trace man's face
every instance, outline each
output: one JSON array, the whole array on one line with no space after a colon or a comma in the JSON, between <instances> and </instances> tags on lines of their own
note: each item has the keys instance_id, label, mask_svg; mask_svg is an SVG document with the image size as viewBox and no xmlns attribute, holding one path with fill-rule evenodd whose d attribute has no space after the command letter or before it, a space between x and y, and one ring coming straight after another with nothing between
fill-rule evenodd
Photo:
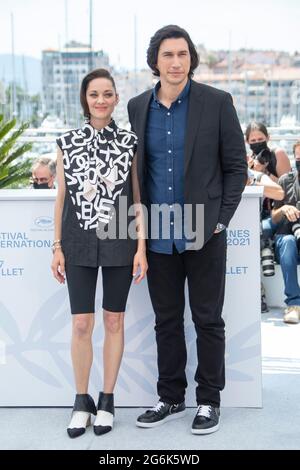
<instances>
[{"instance_id":1,"label":"man's face","mask_svg":"<svg viewBox=\"0 0 300 470\"><path fill-rule=\"evenodd\" d=\"M296 161L300 161L300 144L299 146L297 145L295 149L295 154L294 152L295 159Z\"/></svg>"},{"instance_id":2,"label":"man's face","mask_svg":"<svg viewBox=\"0 0 300 470\"><path fill-rule=\"evenodd\" d=\"M187 81L191 63L191 59L187 41L183 38L172 38L163 40L160 46L156 66L160 73L160 79L163 84L175 85L177 86L182 84Z\"/></svg>"},{"instance_id":3,"label":"man's face","mask_svg":"<svg viewBox=\"0 0 300 470\"><path fill-rule=\"evenodd\" d=\"M54 182L54 177L52 176L50 171L48 167L44 165L38 165L32 173L33 182L37 184L38 186L43 185L43 186L47 184L47 185L49 189L53 188Z\"/></svg>"}]
</instances>

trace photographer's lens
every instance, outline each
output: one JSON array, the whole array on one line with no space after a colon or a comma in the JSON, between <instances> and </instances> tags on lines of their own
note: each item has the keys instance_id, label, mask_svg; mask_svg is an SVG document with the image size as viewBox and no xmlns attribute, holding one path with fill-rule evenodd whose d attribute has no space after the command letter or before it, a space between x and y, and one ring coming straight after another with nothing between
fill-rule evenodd
<instances>
[{"instance_id":1,"label":"photographer's lens","mask_svg":"<svg viewBox=\"0 0 300 470\"><path fill-rule=\"evenodd\" d=\"M273 251L270 247L266 247L261 250L261 259L263 275L267 277L270 277L275 275L274 261L274 256Z\"/></svg>"},{"instance_id":2,"label":"photographer's lens","mask_svg":"<svg viewBox=\"0 0 300 470\"><path fill-rule=\"evenodd\" d=\"M299 221L292 224L291 229L292 233L294 236L297 242L298 248L300 248L300 225Z\"/></svg>"}]
</instances>

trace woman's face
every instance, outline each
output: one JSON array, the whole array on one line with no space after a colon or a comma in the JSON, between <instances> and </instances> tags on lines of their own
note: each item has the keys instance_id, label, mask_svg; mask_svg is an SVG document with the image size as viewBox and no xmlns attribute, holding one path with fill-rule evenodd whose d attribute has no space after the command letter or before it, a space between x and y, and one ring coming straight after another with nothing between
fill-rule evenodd
<instances>
[{"instance_id":1,"label":"woman's face","mask_svg":"<svg viewBox=\"0 0 300 470\"><path fill-rule=\"evenodd\" d=\"M112 83L109 79L105 78L95 78L89 82L86 94L86 98L89 109L90 117L91 122L101 123L105 126L110 122L113 111L119 100L118 95L117 95Z\"/></svg>"},{"instance_id":2,"label":"woman's face","mask_svg":"<svg viewBox=\"0 0 300 470\"><path fill-rule=\"evenodd\" d=\"M251 144L257 144L261 142L268 142L269 138L262 132L258 130L252 130L250 134L247 142L251 147ZM263 164L259 163L257 159L254 159L252 155L251 157L248 157L248 167L257 171L261 172L265 172L266 168L267 168L268 164ZM252 148L253 152L253 153L257 153L257 149Z\"/></svg>"},{"instance_id":3,"label":"woman's face","mask_svg":"<svg viewBox=\"0 0 300 470\"><path fill-rule=\"evenodd\" d=\"M268 141L269 139L269 137L265 137L267 136L262 132L258 130L255 130L251 131L247 142L250 144L260 142Z\"/></svg>"}]
</instances>

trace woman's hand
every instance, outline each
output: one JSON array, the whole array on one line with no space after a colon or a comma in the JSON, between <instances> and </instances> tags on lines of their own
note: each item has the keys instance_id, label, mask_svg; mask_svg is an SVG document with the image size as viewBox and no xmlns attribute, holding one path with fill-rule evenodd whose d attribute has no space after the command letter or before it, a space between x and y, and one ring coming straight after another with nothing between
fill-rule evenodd
<instances>
[{"instance_id":1,"label":"woman's hand","mask_svg":"<svg viewBox=\"0 0 300 470\"><path fill-rule=\"evenodd\" d=\"M135 284L139 284L144 278L148 269L148 265L146 256L146 252L143 250L138 250L135 255L134 257L133 264L133 270L132 274L134 278L134 282ZM139 274L137 276L138 270L140 270Z\"/></svg>"},{"instance_id":2,"label":"woman's hand","mask_svg":"<svg viewBox=\"0 0 300 470\"><path fill-rule=\"evenodd\" d=\"M268 164L263 164L259 163L257 159L253 158L253 155L249 156L247 156L247 158L248 168L249 168L258 172L266 173Z\"/></svg>"},{"instance_id":3,"label":"woman's hand","mask_svg":"<svg viewBox=\"0 0 300 470\"><path fill-rule=\"evenodd\" d=\"M252 169L258 172L266 173L267 172L267 168L268 164L262 164L256 159L254 159Z\"/></svg>"},{"instance_id":4,"label":"woman's hand","mask_svg":"<svg viewBox=\"0 0 300 470\"><path fill-rule=\"evenodd\" d=\"M61 248L56 248L58 249L55 249L51 266L51 269L55 278L56 278L59 283L64 284L65 282L65 258Z\"/></svg>"},{"instance_id":5,"label":"woman's hand","mask_svg":"<svg viewBox=\"0 0 300 470\"><path fill-rule=\"evenodd\" d=\"M250 157L248 154L247 158L247 162L248 166L249 169L253 169L254 161L254 159L252 155Z\"/></svg>"}]
</instances>

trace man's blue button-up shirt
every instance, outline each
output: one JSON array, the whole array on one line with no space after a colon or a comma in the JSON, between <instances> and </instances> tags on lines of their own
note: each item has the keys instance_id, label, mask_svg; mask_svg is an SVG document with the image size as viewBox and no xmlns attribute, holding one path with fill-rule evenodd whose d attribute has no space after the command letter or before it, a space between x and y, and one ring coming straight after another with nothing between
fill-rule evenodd
<instances>
[{"instance_id":1,"label":"man's blue button-up shirt","mask_svg":"<svg viewBox=\"0 0 300 470\"><path fill-rule=\"evenodd\" d=\"M190 86L189 80L182 92L172 104L170 108L166 108L159 100L157 94L160 87L160 82L155 86L149 108L146 132L147 178L147 189L149 204L148 210L153 210L149 227L149 241L148 246L151 251L168 254L172 254L174 245L179 253L185 251L185 241L183 227L184 183L184 152L185 136L188 108L188 98ZM169 211L169 217L162 218L162 211L158 214L156 208L164 204ZM159 225L155 224L156 215L159 219Z\"/></svg>"}]
</instances>

